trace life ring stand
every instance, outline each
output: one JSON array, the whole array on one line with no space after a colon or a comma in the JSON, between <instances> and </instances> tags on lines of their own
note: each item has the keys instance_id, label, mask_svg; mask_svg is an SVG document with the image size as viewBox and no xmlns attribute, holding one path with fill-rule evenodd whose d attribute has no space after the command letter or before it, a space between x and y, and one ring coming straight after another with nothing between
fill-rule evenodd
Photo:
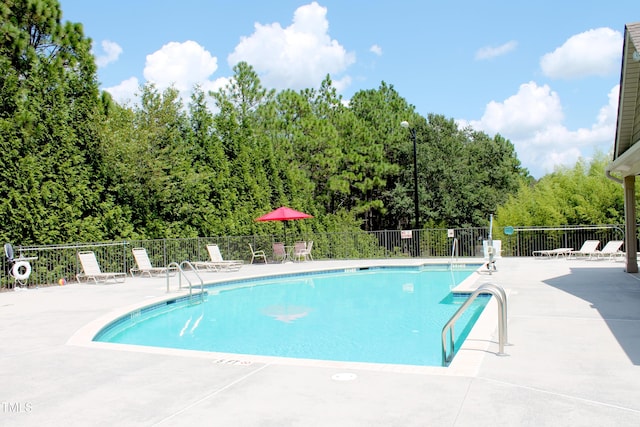
<instances>
[{"instance_id":1,"label":"life ring stand","mask_svg":"<svg viewBox=\"0 0 640 427\"><path fill-rule=\"evenodd\" d=\"M4 244L4 251L8 268L8 275L14 278L14 284L20 284L20 286L27 286L26 282L29 278L32 271L32 267L29 261L38 259L38 257L23 257L21 254L19 258L14 258L14 253L13 246L9 243Z\"/></svg>"},{"instance_id":2,"label":"life ring stand","mask_svg":"<svg viewBox=\"0 0 640 427\"><path fill-rule=\"evenodd\" d=\"M16 280L20 282L24 281L28 279L31 273L32 269L31 264L27 261L22 260L15 262L11 269L11 274Z\"/></svg>"}]
</instances>

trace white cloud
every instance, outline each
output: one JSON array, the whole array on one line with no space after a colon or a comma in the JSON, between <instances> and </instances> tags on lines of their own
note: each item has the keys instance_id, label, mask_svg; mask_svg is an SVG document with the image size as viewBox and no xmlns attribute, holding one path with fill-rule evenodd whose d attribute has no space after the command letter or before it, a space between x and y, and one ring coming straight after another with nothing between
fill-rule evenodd
<instances>
[{"instance_id":1,"label":"white cloud","mask_svg":"<svg viewBox=\"0 0 640 427\"><path fill-rule=\"evenodd\" d=\"M478 60L482 60L504 55L514 50L517 46L517 42L512 40L502 45L495 47L488 46L480 48L476 53L475 58Z\"/></svg>"},{"instance_id":2,"label":"white cloud","mask_svg":"<svg viewBox=\"0 0 640 427\"><path fill-rule=\"evenodd\" d=\"M101 44L102 50L104 53L101 55L96 55L96 65L101 68L112 62L116 61L119 57L123 50L118 44L109 40L103 40Z\"/></svg>"},{"instance_id":3,"label":"white cloud","mask_svg":"<svg viewBox=\"0 0 640 427\"><path fill-rule=\"evenodd\" d=\"M337 80L332 80L332 85L336 90L338 93L343 92L346 88L350 86L352 82L352 80L350 76L346 76L342 78Z\"/></svg>"},{"instance_id":4,"label":"white cloud","mask_svg":"<svg viewBox=\"0 0 640 427\"><path fill-rule=\"evenodd\" d=\"M105 91L110 93L113 99L117 102L122 105L128 104L135 103L137 98L137 92L140 85L138 80L136 77L132 77L126 80L125 80L118 85L110 87L104 88Z\"/></svg>"},{"instance_id":5,"label":"white cloud","mask_svg":"<svg viewBox=\"0 0 640 427\"><path fill-rule=\"evenodd\" d=\"M255 31L251 36L242 38L229 58L231 66L245 60L255 68L265 86L280 89L288 88L299 89L318 86L327 74L331 75L334 87L341 92L351 84L351 77L342 73L355 61L355 55L346 51L336 40L332 40L328 34L329 25L326 16L327 9L313 2L295 10L292 24L284 29L277 23L266 25L255 24ZM146 82L153 83L160 91L172 86L179 91L184 102L188 102L193 89L197 84L205 93L221 89L229 83L229 78L225 77L212 80L211 77L218 68L217 58L195 41L167 43L155 52L147 55L143 75ZM131 77L118 85L106 88L118 102L137 102L138 78ZM116 58L122 50L115 44L103 49L109 49ZM210 99L210 109L215 109Z\"/></svg>"},{"instance_id":6,"label":"white cloud","mask_svg":"<svg viewBox=\"0 0 640 427\"><path fill-rule=\"evenodd\" d=\"M378 56L381 56L383 52L381 47L379 45L375 44L370 47L369 51L373 53Z\"/></svg>"},{"instance_id":7,"label":"white cloud","mask_svg":"<svg viewBox=\"0 0 640 427\"><path fill-rule=\"evenodd\" d=\"M155 84L158 88L162 89L173 86L181 92L190 91L195 84L203 84L217 69L217 59L195 41L187 41L182 43L172 42L166 44L159 50L147 56L143 74L146 80Z\"/></svg>"},{"instance_id":8,"label":"white cloud","mask_svg":"<svg viewBox=\"0 0 640 427\"><path fill-rule=\"evenodd\" d=\"M559 79L566 79L577 78L594 75L601 76L606 76L619 71L623 42L622 34L609 28L597 28L570 37L564 44L553 51L544 55L539 62L544 74L550 78Z\"/></svg>"},{"instance_id":9,"label":"white cloud","mask_svg":"<svg viewBox=\"0 0 640 427\"><path fill-rule=\"evenodd\" d=\"M463 127L469 125L474 129L484 131L490 135L499 133L513 143L519 158L523 165L536 177L551 172L559 165L572 167L579 157L590 158L595 148L606 153L611 148L615 134L618 100L619 84L612 88L608 95L608 103L601 108L591 127L569 130L562 124L564 116L559 96L546 85L538 86L534 81L520 86L518 93L501 102L492 101L487 106L483 117L477 121L458 120L459 125Z\"/></svg>"},{"instance_id":10,"label":"white cloud","mask_svg":"<svg viewBox=\"0 0 640 427\"><path fill-rule=\"evenodd\" d=\"M620 85L618 84L611 89L608 95L608 104L602 107L599 112L597 119L597 125L601 127L611 126L614 127L614 132L617 124L617 120L618 108Z\"/></svg>"},{"instance_id":11,"label":"white cloud","mask_svg":"<svg viewBox=\"0 0 640 427\"><path fill-rule=\"evenodd\" d=\"M471 127L482 129L490 133L507 133L515 137L529 134L542 127L560 123L564 117L559 97L548 85L538 86L534 81L520 85L518 93L501 102L491 101L487 106L484 114L480 121L470 121Z\"/></svg>"},{"instance_id":12,"label":"white cloud","mask_svg":"<svg viewBox=\"0 0 640 427\"><path fill-rule=\"evenodd\" d=\"M295 11L292 24L284 29L278 22L268 25L256 23L254 33L247 37L243 37L233 52L227 57L231 67L244 60L253 66L265 86L278 89L300 89L318 86L327 74L334 75L343 73L355 60L355 55L349 52L335 40L331 39L328 33L329 24L326 18L327 9L314 2L300 7Z\"/></svg>"},{"instance_id":13,"label":"white cloud","mask_svg":"<svg viewBox=\"0 0 640 427\"><path fill-rule=\"evenodd\" d=\"M197 84L206 95L209 91L216 91L230 83L228 78L210 79L212 74L217 70L217 58L213 56L199 44L193 41L187 41L182 43L174 42L167 43L155 52L147 56L143 72L146 82L154 84L158 90L162 91L167 88L172 86L180 92L180 96L185 105L190 102L190 98ZM132 77L115 86L106 89L118 103L125 103L136 104L138 100L139 81L136 77ZM210 110L215 111L214 101L208 97L208 106Z\"/></svg>"},{"instance_id":14,"label":"white cloud","mask_svg":"<svg viewBox=\"0 0 640 427\"><path fill-rule=\"evenodd\" d=\"M199 84L202 91L206 94L210 91L216 92L224 88L231 83L231 79L226 77L223 77L213 80L207 80Z\"/></svg>"}]
</instances>

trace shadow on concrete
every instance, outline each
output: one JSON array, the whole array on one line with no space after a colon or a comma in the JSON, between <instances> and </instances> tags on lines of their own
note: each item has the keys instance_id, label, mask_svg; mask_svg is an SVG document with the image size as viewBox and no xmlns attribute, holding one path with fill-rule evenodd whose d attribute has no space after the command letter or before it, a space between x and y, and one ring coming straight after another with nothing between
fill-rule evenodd
<instances>
[{"instance_id":1,"label":"shadow on concrete","mask_svg":"<svg viewBox=\"0 0 640 427\"><path fill-rule=\"evenodd\" d=\"M638 326L640 322L640 276L624 272L622 267L608 268L586 268L572 268L570 274L545 280L544 283L589 302L592 308L598 311L633 364L640 365L640 336L638 332Z\"/></svg>"}]
</instances>

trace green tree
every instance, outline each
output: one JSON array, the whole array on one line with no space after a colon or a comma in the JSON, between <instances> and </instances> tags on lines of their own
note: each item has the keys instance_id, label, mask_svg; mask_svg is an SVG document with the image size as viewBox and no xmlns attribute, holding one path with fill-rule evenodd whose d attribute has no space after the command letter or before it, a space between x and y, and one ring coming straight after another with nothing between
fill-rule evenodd
<instances>
[{"instance_id":1,"label":"green tree","mask_svg":"<svg viewBox=\"0 0 640 427\"><path fill-rule=\"evenodd\" d=\"M510 196L508 200L497 209L496 221L504 225L535 226L608 224L619 224L624 222L623 187L605 177L604 170L610 159L598 152L590 162L580 159L573 168L559 167L552 173L545 176L533 185L522 183L517 193Z\"/></svg>"},{"instance_id":2,"label":"green tree","mask_svg":"<svg viewBox=\"0 0 640 427\"><path fill-rule=\"evenodd\" d=\"M462 175L466 178L463 184L464 191L458 195L458 205L465 214L453 222L456 226L479 226L488 221L489 214L496 212L497 207L505 202L509 195L516 192L521 182L529 182L529 175L527 170L522 168L512 143L498 134L492 138L482 132L466 130L462 132L466 138L465 150L466 154L465 158L466 162L459 165Z\"/></svg>"},{"instance_id":3,"label":"green tree","mask_svg":"<svg viewBox=\"0 0 640 427\"><path fill-rule=\"evenodd\" d=\"M408 121L413 128L417 128L420 117L408 103L398 93L393 86L382 82L378 90L366 90L357 92L351 99L349 106L359 123L360 132L349 141L361 141L355 147L361 154L360 163L369 161L368 156L372 155L374 175L368 173L368 179L374 179L369 198L374 202L375 210L370 210L366 221L368 229L395 229L407 227L412 222L413 210L407 206L413 206L412 197L413 192L412 167L413 157L412 144L408 131L400 126L402 121Z\"/></svg>"},{"instance_id":4,"label":"green tree","mask_svg":"<svg viewBox=\"0 0 640 427\"><path fill-rule=\"evenodd\" d=\"M73 240L96 240L104 237L100 222L102 214L100 206L101 183L93 179L96 167L100 162L99 140L96 125L100 111L94 61L90 53L91 40L84 37L81 24L61 23L62 12L56 0L34 0L12 1L5 0L0 5L0 83L2 111L0 115L0 147L3 152L0 168L2 175L0 182L0 213L5 219L1 238L22 243L55 243Z\"/></svg>"},{"instance_id":5,"label":"green tree","mask_svg":"<svg viewBox=\"0 0 640 427\"><path fill-rule=\"evenodd\" d=\"M160 93L152 84L147 84L142 91L140 107L135 110L134 120L136 153L132 180L136 185L133 189L137 211L134 216L144 225L145 235L152 238L186 236L192 236L194 233L183 207L188 207L190 194L190 172L191 154L184 140L188 121L178 91L174 88L169 88Z\"/></svg>"},{"instance_id":6,"label":"green tree","mask_svg":"<svg viewBox=\"0 0 640 427\"><path fill-rule=\"evenodd\" d=\"M492 137L469 129L459 130L454 121L437 115L421 116L385 81L375 90L358 91L348 103L341 98L328 75L316 89L273 91L263 87L255 70L248 63L237 63L228 86L207 95L198 86L186 107L175 87L161 92L150 83L140 88L140 104L120 106L106 93L98 93L95 62L90 53L91 40L84 37L81 24L62 23L60 5L56 0L0 0L0 150L0 213L5 219L0 238L21 243L54 243L108 239L178 237L202 235L270 233L280 231L283 225L256 223L253 218L283 204L311 213L317 219L292 223L291 232L366 230L404 228L413 224L413 142L407 130L400 127L400 121L409 120L416 137L421 225L484 225L488 216L528 177L518 161L511 143L498 135ZM575 190L554 213L594 221L609 202L598 204L594 196L602 190L595 181L588 195ZM211 95L216 113L208 110Z\"/></svg>"},{"instance_id":7,"label":"green tree","mask_svg":"<svg viewBox=\"0 0 640 427\"><path fill-rule=\"evenodd\" d=\"M227 232L234 234L251 234L258 228L253 220L258 212L265 211L271 204L272 195L268 177L263 166L267 154L269 150L264 137L260 131L258 110L270 101L274 95L274 91L268 91L262 85L256 72L248 64L241 62L234 67L234 76L226 87L212 94L219 112L214 118L214 126L220 144L224 149L232 172L229 177L230 187L234 193L230 196L236 201L233 207L233 222Z\"/></svg>"},{"instance_id":8,"label":"green tree","mask_svg":"<svg viewBox=\"0 0 640 427\"><path fill-rule=\"evenodd\" d=\"M186 139L192 159L191 169L193 173L189 184L192 195L192 202L187 206L183 206L190 217L192 225L199 235L210 236L227 234L227 230L234 228L234 219L233 212L237 199L235 190L230 187L231 165L226 156L222 142L215 133L214 117L207 107L206 95L197 87L189 105L189 126Z\"/></svg>"}]
</instances>

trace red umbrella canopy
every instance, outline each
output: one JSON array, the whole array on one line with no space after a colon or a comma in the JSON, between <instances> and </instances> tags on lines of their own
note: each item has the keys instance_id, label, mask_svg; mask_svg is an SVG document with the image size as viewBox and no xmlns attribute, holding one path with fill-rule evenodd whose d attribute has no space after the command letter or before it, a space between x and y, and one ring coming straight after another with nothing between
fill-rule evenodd
<instances>
[{"instance_id":1,"label":"red umbrella canopy","mask_svg":"<svg viewBox=\"0 0 640 427\"><path fill-rule=\"evenodd\" d=\"M259 221L282 221L303 219L307 218L311 218L314 216L283 206L268 213L254 220Z\"/></svg>"}]
</instances>

